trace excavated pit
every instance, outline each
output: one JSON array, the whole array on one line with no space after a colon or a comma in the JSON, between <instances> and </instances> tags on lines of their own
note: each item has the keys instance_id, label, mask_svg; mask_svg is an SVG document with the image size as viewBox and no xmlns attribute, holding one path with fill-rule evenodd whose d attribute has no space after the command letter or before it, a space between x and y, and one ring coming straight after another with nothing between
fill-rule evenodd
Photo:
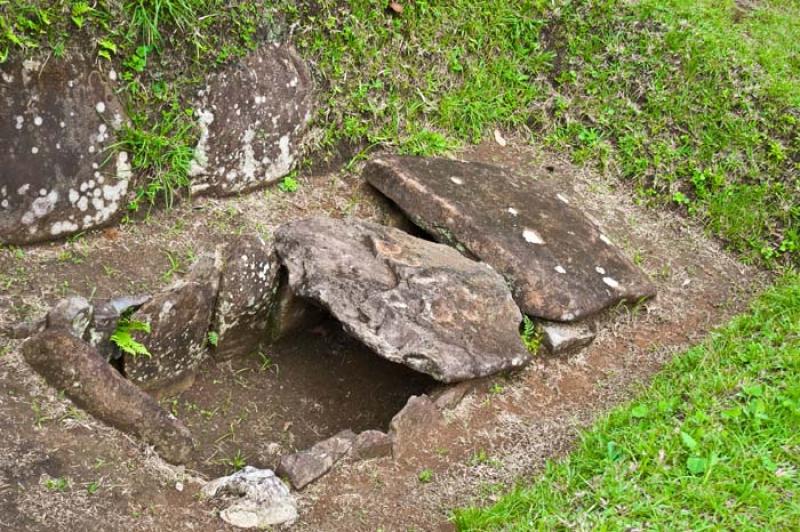
<instances>
[{"instance_id":1,"label":"excavated pit","mask_svg":"<svg viewBox=\"0 0 800 532\"><path fill-rule=\"evenodd\" d=\"M193 385L181 394L161 400L162 406L177 416L190 430L198 446L190 466L212 476L226 474L243 463L261 468L276 468L281 455L311 447L315 443L346 429L358 432L369 429L387 430L391 419L406 403L409 397L431 391L438 384L432 378L378 356L367 347L347 334L335 319L328 317L310 330L299 330L267 347L259 349L255 346L251 355L220 363L210 360L200 367Z\"/></svg>"}]
</instances>

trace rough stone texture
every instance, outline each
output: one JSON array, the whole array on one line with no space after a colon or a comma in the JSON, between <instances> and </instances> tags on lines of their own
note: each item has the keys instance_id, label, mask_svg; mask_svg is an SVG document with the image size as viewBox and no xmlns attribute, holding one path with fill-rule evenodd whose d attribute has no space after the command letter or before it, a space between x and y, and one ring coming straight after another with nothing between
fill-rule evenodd
<instances>
[{"instance_id":1,"label":"rough stone texture","mask_svg":"<svg viewBox=\"0 0 800 532\"><path fill-rule=\"evenodd\" d=\"M533 176L519 176L504 168L483 164L444 159L426 159L411 157L387 156L373 160L365 167L364 175L370 183L390 198L417 223L436 238L490 264L510 282L516 301L524 313L554 321L571 321L583 318L621 301L635 301L655 295L655 288L646 275L629 260L587 216L569 204L569 198L549 185L535 180Z\"/></svg>"},{"instance_id":2,"label":"rough stone texture","mask_svg":"<svg viewBox=\"0 0 800 532\"><path fill-rule=\"evenodd\" d=\"M285 523L290 524L298 518L296 502L285 484L269 469L258 469L247 466L240 471L228 476L218 478L207 483L201 491L205 498L216 498L226 496L238 497L233 503L220 512L220 516L225 522L240 528L256 528L260 529Z\"/></svg>"},{"instance_id":3,"label":"rough stone texture","mask_svg":"<svg viewBox=\"0 0 800 532\"><path fill-rule=\"evenodd\" d=\"M296 296L289 287L288 278L285 268L282 268L278 283L278 288L270 313L267 338L267 342L275 342L286 336L296 332L313 328L326 318L325 311L305 298Z\"/></svg>"},{"instance_id":4,"label":"rough stone texture","mask_svg":"<svg viewBox=\"0 0 800 532\"><path fill-rule=\"evenodd\" d=\"M334 464L346 455L351 449L356 436L352 431L345 430L332 437L317 443L307 450L282 456L277 471L280 476L288 478L294 488L299 490L328 472Z\"/></svg>"},{"instance_id":5,"label":"rough stone texture","mask_svg":"<svg viewBox=\"0 0 800 532\"><path fill-rule=\"evenodd\" d=\"M196 262L188 276L155 296L132 315L132 319L150 324L151 333L137 332L132 334L135 339L146 346L152 357L124 355L125 374L128 378L145 389L161 395L179 392L191 385L196 367L203 361L207 353L207 337L217 296L221 271L221 261L218 256L204 255Z\"/></svg>"},{"instance_id":6,"label":"rough stone texture","mask_svg":"<svg viewBox=\"0 0 800 532\"><path fill-rule=\"evenodd\" d=\"M430 395L438 409L447 410L453 409L459 404L466 394L470 392L474 387L474 383L470 382L463 382L454 385L443 387Z\"/></svg>"},{"instance_id":7,"label":"rough stone texture","mask_svg":"<svg viewBox=\"0 0 800 532\"><path fill-rule=\"evenodd\" d=\"M64 329L48 329L23 343L22 353L25 359L49 384L58 390L63 390L74 403L102 421L123 431L137 436L146 442L153 445L163 458L174 463L184 463L194 449L190 433L182 423L162 409L156 401L123 377L103 359L101 355L87 343Z\"/></svg>"},{"instance_id":8,"label":"rough stone texture","mask_svg":"<svg viewBox=\"0 0 800 532\"><path fill-rule=\"evenodd\" d=\"M212 77L202 95L198 111L202 129L191 174L202 179L195 179L194 191L219 195L227 195L246 191L276 181L290 171L295 160L312 111L312 83L308 69L289 44L268 44L254 52L237 64L227 68Z\"/></svg>"},{"instance_id":9,"label":"rough stone texture","mask_svg":"<svg viewBox=\"0 0 800 532\"><path fill-rule=\"evenodd\" d=\"M83 337L93 317L93 307L85 298L78 296L73 296L60 301L48 312L46 320L47 327L67 330L72 334L79 338Z\"/></svg>"},{"instance_id":10,"label":"rough stone texture","mask_svg":"<svg viewBox=\"0 0 800 532\"><path fill-rule=\"evenodd\" d=\"M270 310L278 288L279 264L271 246L258 236L242 237L228 248L217 300L213 329L218 335L218 344L212 351L217 361L250 354L264 338L268 326Z\"/></svg>"},{"instance_id":11,"label":"rough stone texture","mask_svg":"<svg viewBox=\"0 0 800 532\"><path fill-rule=\"evenodd\" d=\"M115 141L114 133L126 120L123 109L113 92L108 75L100 71L87 59L75 55L66 60L59 59L14 61L0 65L0 214L0 243L24 244L58 238L105 224L113 220L125 202L132 177L127 152L108 150Z\"/></svg>"},{"instance_id":12,"label":"rough stone texture","mask_svg":"<svg viewBox=\"0 0 800 532\"><path fill-rule=\"evenodd\" d=\"M467 259L449 247L416 238L395 229L357 220L338 221L323 217L315 217L281 226L275 233L275 248L288 270L290 288L298 295L309 298L327 309L354 336L385 358L428 374L441 381L452 382L484 376L503 370L521 367L530 360L517 332L521 317L502 278L487 265Z\"/></svg>"},{"instance_id":13,"label":"rough stone texture","mask_svg":"<svg viewBox=\"0 0 800 532\"><path fill-rule=\"evenodd\" d=\"M117 347L110 342L110 338L116 329L119 320L125 312L131 309L139 308L151 298L148 294L138 296L121 296L96 304L94 314L84 337L107 360L121 356Z\"/></svg>"},{"instance_id":14,"label":"rough stone texture","mask_svg":"<svg viewBox=\"0 0 800 532\"><path fill-rule=\"evenodd\" d=\"M394 416L390 424L390 435L392 439L393 451L393 456L398 459L402 459L420 452L426 443L432 439L436 431L444 425L444 416L427 395L412 396L402 410Z\"/></svg>"},{"instance_id":15,"label":"rough stone texture","mask_svg":"<svg viewBox=\"0 0 800 532\"><path fill-rule=\"evenodd\" d=\"M351 454L354 459L359 460L367 460L391 456L392 452L392 441L389 435L383 432L376 430L367 430L360 433L354 441Z\"/></svg>"},{"instance_id":16,"label":"rough stone texture","mask_svg":"<svg viewBox=\"0 0 800 532\"><path fill-rule=\"evenodd\" d=\"M594 339L596 334L593 325L584 322L569 324L543 321L539 323L542 331L542 344L551 354L558 355L567 354L578 350L589 345Z\"/></svg>"}]
</instances>

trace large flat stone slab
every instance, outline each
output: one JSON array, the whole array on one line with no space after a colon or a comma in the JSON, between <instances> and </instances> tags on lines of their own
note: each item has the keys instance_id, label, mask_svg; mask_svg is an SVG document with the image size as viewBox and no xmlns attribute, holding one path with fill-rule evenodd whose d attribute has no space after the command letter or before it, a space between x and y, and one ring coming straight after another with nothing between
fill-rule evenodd
<instances>
[{"instance_id":1,"label":"large flat stone slab","mask_svg":"<svg viewBox=\"0 0 800 532\"><path fill-rule=\"evenodd\" d=\"M530 176L520 176L507 169L491 165L438 158L429 159L395 156L384 156L369 162L364 171L365 178L400 207L419 225L437 239L489 264L507 279L512 288L514 298L525 314L556 321L578 320L622 301L633 302L656 295L654 286L643 272L631 262L589 218L571 204L568 197L551 186Z\"/></svg>"},{"instance_id":2,"label":"large flat stone slab","mask_svg":"<svg viewBox=\"0 0 800 532\"><path fill-rule=\"evenodd\" d=\"M0 243L24 244L59 238L112 222L125 204L132 177L129 155L124 151L110 149L116 140L115 133L126 119L123 109L113 91L113 83L107 74L79 55L74 55L66 59L12 61L0 66L0 191Z\"/></svg>"},{"instance_id":3,"label":"large flat stone slab","mask_svg":"<svg viewBox=\"0 0 800 532\"><path fill-rule=\"evenodd\" d=\"M339 221L324 217L314 217L283 225L275 232L275 248L288 272L289 287L297 295L310 299L326 309L354 336L385 358L428 374L441 381L452 382L485 376L499 371L521 367L529 361L529 356L517 334L521 316L501 276L485 264L469 260L450 247L413 237L399 230L357 220Z\"/></svg>"},{"instance_id":4,"label":"large flat stone slab","mask_svg":"<svg viewBox=\"0 0 800 532\"><path fill-rule=\"evenodd\" d=\"M247 191L274 182L290 172L299 151L312 110L312 83L308 68L289 44L266 44L250 54L238 63L227 67L211 77L206 88L202 91L198 109L201 127L201 137L195 151L195 158L191 172L195 178L192 191L218 195L229 195Z\"/></svg>"}]
</instances>

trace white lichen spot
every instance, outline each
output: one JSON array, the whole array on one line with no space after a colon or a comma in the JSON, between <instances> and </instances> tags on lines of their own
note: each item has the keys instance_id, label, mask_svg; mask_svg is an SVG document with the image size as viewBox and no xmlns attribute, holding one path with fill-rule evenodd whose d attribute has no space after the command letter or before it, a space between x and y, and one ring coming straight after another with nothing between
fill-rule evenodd
<instances>
[{"instance_id":1,"label":"white lichen spot","mask_svg":"<svg viewBox=\"0 0 800 532\"><path fill-rule=\"evenodd\" d=\"M82 212L85 212L88 208L88 197L86 196L81 196L76 205L78 209Z\"/></svg>"},{"instance_id":2,"label":"white lichen spot","mask_svg":"<svg viewBox=\"0 0 800 532\"><path fill-rule=\"evenodd\" d=\"M536 231L529 228L525 228L523 232L523 237L526 242L533 244L542 245L545 243L543 239L540 234Z\"/></svg>"},{"instance_id":3,"label":"white lichen spot","mask_svg":"<svg viewBox=\"0 0 800 532\"><path fill-rule=\"evenodd\" d=\"M64 233L68 233L76 231L80 228L78 225L72 222L68 221L59 221L52 224L50 232L53 236L59 235Z\"/></svg>"},{"instance_id":4,"label":"white lichen spot","mask_svg":"<svg viewBox=\"0 0 800 532\"><path fill-rule=\"evenodd\" d=\"M601 241L608 245L612 245L612 241L605 235L601 233L599 238L600 238Z\"/></svg>"},{"instance_id":5,"label":"white lichen spot","mask_svg":"<svg viewBox=\"0 0 800 532\"><path fill-rule=\"evenodd\" d=\"M98 113L104 113L106 106L104 102L101 101L96 104L95 108Z\"/></svg>"},{"instance_id":6,"label":"white lichen spot","mask_svg":"<svg viewBox=\"0 0 800 532\"><path fill-rule=\"evenodd\" d=\"M9 203L7 199L3 199L0 203L0 207L7 209L9 205Z\"/></svg>"},{"instance_id":7,"label":"white lichen spot","mask_svg":"<svg viewBox=\"0 0 800 532\"><path fill-rule=\"evenodd\" d=\"M2 78L4 82L9 84L13 82L14 81L14 77L10 74L4 72L3 74L2 72Z\"/></svg>"},{"instance_id":8,"label":"white lichen spot","mask_svg":"<svg viewBox=\"0 0 800 532\"><path fill-rule=\"evenodd\" d=\"M18 195L22 195L26 194L29 189L31 185L28 182L17 189L17 193Z\"/></svg>"},{"instance_id":9,"label":"white lichen spot","mask_svg":"<svg viewBox=\"0 0 800 532\"><path fill-rule=\"evenodd\" d=\"M513 216L517 216L519 214L517 209L513 208L514 207L509 207L507 210L507 212Z\"/></svg>"},{"instance_id":10,"label":"white lichen spot","mask_svg":"<svg viewBox=\"0 0 800 532\"><path fill-rule=\"evenodd\" d=\"M563 195L559 193L557 194L556 195L557 199L566 204L568 204L570 203L568 199Z\"/></svg>"},{"instance_id":11,"label":"white lichen spot","mask_svg":"<svg viewBox=\"0 0 800 532\"><path fill-rule=\"evenodd\" d=\"M36 116L33 121L35 126L41 126L43 123L43 118L40 116Z\"/></svg>"},{"instance_id":12,"label":"white lichen spot","mask_svg":"<svg viewBox=\"0 0 800 532\"><path fill-rule=\"evenodd\" d=\"M618 281L617 281L611 277L603 277L603 282L610 287L615 289L619 287L620 286Z\"/></svg>"},{"instance_id":13,"label":"white lichen spot","mask_svg":"<svg viewBox=\"0 0 800 532\"><path fill-rule=\"evenodd\" d=\"M240 159L240 174L249 182L254 180L258 164L255 158L255 153L252 145L256 132L249 127L245 132L242 138L242 156Z\"/></svg>"},{"instance_id":14,"label":"white lichen spot","mask_svg":"<svg viewBox=\"0 0 800 532\"><path fill-rule=\"evenodd\" d=\"M118 76L117 75L116 71L114 69L110 69L108 73L108 76L111 81L116 81Z\"/></svg>"},{"instance_id":15,"label":"white lichen spot","mask_svg":"<svg viewBox=\"0 0 800 532\"><path fill-rule=\"evenodd\" d=\"M464 183L463 179L460 178L455 176L450 177L450 181L457 185L463 185Z\"/></svg>"},{"instance_id":16,"label":"white lichen spot","mask_svg":"<svg viewBox=\"0 0 800 532\"><path fill-rule=\"evenodd\" d=\"M39 150L39 148L35 146L31 148L31 153L34 154L38 154Z\"/></svg>"},{"instance_id":17,"label":"white lichen spot","mask_svg":"<svg viewBox=\"0 0 800 532\"><path fill-rule=\"evenodd\" d=\"M31 225L37 220L52 212L58 200L59 195L57 191L54 190L42 197L37 197L33 202L29 211L28 211L22 216L21 221L24 225Z\"/></svg>"},{"instance_id":18,"label":"white lichen spot","mask_svg":"<svg viewBox=\"0 0 800 532\"><path fill-rule=\"evenodd\" d=\"M39 191L39 195L42 196L42 197L47 195L48 193L47 189L43 188L42 187Z\"/></svg>"},{"instance_id":19,"label":"white lichen spot","mask_svg":"<svg viewBox=\"0 0 800 532\"><path fill-rule=\"evenodd\" d=\"M68 198L71 204L75 205L80 198L80 194L77 190L73 189L70 189L68 193Z\"/></svg>"},{"instance_id":20,"label":"white lichen spot","mask_svg":"<svg viewBox=\"0 0 800 532\"><path fill-rule=\"evenodd\" d=\"M89 153L93 153L97 150L96 149L94 145L90 145L88 149Z\"/></svg>"},{"instance_id":21,"label":"white lichen spot","mask_svg":"<svg viewBox=\"0 0 800 532\"><path fill-rule=\"evenodd\" d=\"M601 275L605 275L606 272L605 269L599 266L596 266L595 269L596 272Z\"/></svg>"},{"instance_id":22,"label":"white lichen spot","mask_svg":"<svg viewBox=\"0 0 800 532\"><path fill-rule=\"evenodd\" d=\"M18 116L15 116L15 128L20 131L23 127L24 123L24 117L20 115L16 115Z\"/></svg>"},{"instance_id":23,"label":"white lichen spot","mask_svg":"<svg viewBox=\"0 0 800 532\"><path fill-rule=\"evenodd\" d=\"M207 172L208 158L208 152L209 126L214 120L214 115L210 110L197 110L198 119L198 123L200 130L200 137L194 151L194 156L191 162L188 176L195 177L203 175Z\"/></svg>"},{"instance_id":24,"label":"white lichen spot","mask_svg":"<svg viewBox=\"0 0 800 532\"><path fill-rule=\"evenodd\" d=\"M62 129L66 127L66 125L64 121L60 121L59 124L60 128L62 128Z\"/></svg>"},{"instance_id":25,"label":"white lichen spot","mask_svg":"<svg viewBox=\"0 0 800 532\"><path fill-rule=\"evenodd\" d=\"M554 268L557 273L562 274L566 274L566 270L563 266L559 265L558 265Z\"/></svg>"},{"instance_id":26,"label":"white lichen spot","mask_svg":"<svg viewBox=\"0 0 800 532\"><path fill-rule=\"evenodd\" d=\"M290 81L288 85L290 87L296 87L298 84L298 79L297 77L293 77Z\"/></svg>"}]
</instances>

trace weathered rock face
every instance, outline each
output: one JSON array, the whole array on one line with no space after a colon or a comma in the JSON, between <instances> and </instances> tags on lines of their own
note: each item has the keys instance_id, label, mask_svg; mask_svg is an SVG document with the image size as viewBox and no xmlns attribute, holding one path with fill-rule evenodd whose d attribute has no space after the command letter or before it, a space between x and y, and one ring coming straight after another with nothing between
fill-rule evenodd
<instances>
[{"instance_id":1,"label":"weathered rock face","mask_svg":"<svg viewBox=\"0 0 800 532\"><path fill-rule=\"evenodd\" d=\"M93 307L85 298L78 296L74 296L59 301L48 313L46 319L47 327L55 329L63 329L68 331L75 336L79 338L83 337L93 317Z\"/></svg>"},{"instance_id":2,"label":"weathered rock face","mask_svg":"<svg viewBox=\"0 0 800 532\"><path fill-rule=\"evenodd\" d=\"M284 455L281 459L276 472L280 475L289 479L293 487L301 489L326 473L351 450L356 435L351 431L345 430L332 437L317 443L309 449L295 453Z\"/></svg>"},{"instance_id":3,"label":"weathered rock face","mask_svg":"<svg viewBox=\"0 0 800 532\"><path fill-rule=\"evenodd\" d=\"M148 443L153 444L164 459L174 463L182 463L188 459L193 449L191 435L182 423L162 409L157 402L126 379L110 366L96 350L66 329L48 329L25 342L22 349L25 360L52 386L58 390L63 390L72 401L100 420L125 432L136 435Z\"/></svg>"},{"instance_id":4,"label":"weathered rock face","mask_svg":"<svg viewBox=\"0 0 800 532\"><path fill-rule=\"evenodd\" d=\"M358 434L353 443L352 452L353 458L360 460L367 460L391 456L392 452L392 442L390 436L383 432L376 430L367 430Z\"/></svg>"},{"instance_id":5,"label":"weathered rock face","mask_svg":"<svg viewBox=\"0 0 800 532\"><path fill-rule=\"evenodd\" d=\"M397 459L404 459L419 453L424 453L426 445L432 440L436 433L445 423L444 416L426 394L421 396L412 396L402 410L394 416L390 424L390 433L393 445L393 456Z\"/></svg>"},{"instance_id":6,"label":"weathered rock face","mask_svg":"<svg viewBox=\"0 0 800 532\"><path fill-rule=\"evenodd\" d=\"M125 355L124 364L126 377L145 389L163 394L175 393L191 385L195 369L204 359L207 353L207 336L218 291L221 268L219 257L204 255L196 262L188 276L155 296L132 315L132 319L150 324L151 333L137 332L133 333L134 338L149 350L151 357Z\"/></svg>"},{"instance_id":7,"label":"weathered rock face","mask_svg":"<svg viewBox=\"0 0 800 532\"><path fill-rule=\"evenodd\" d=\"M308 69L290 45L269 44L252 53L245 59L213 76L201 96L202 100L198 111L202 128L202 135L196 148L192 174L197 177L193 191L221 195L229 195L249 190L276 181L290 171L298 152L312 109L312 84Z\"/></svg>"},{"instance_id":8,"label":"weathered rock face","mask_svg":"<svg viewBox=\"0 0 800 532\"><path fill-rule=\"evenodd\" d=\"M218 342L213 352L216 359L221 360L247 355L253 351L264 337L269 321L269 313L276 294L280 268L271 245L259 237L249 236L241 238L229 247L221 280L214 320L213 330L218 334Z\"/></svg>"},{"instance_id":9,"label":"weathered rock face","mask_svg":"<svg viewBox=\"0 0 800 532\"><path fill-rule=\"evenodd\" d=\"M108 150L115 141L114 135L126 119L123 109L113 92L107 75L93 67L91 62L77 56L67 61L52 59L45 62L30 60L0 65L0 160L0 242L24 244L57 238L105 224L113 220L125 202L132 176L127 152Z\"/></svg>"},{"instance_id":10,"label":"weathered rock face","mask_svg":"<svg viewBox=\"0 0 800 532\"><path fill-rule=\"evenodd\" d=\"M363 172L368 181L391 199L417 223L436 238L491 265L509 281L516 301L524 313L554 321L571 321L580 319L621 301L635 301L655 295L655 288L643 272L624 256L590 219L569 204L569 198L547 185L496 166L445 159L424 159L411 157L385 156L372 161Z\"/></svg>"},{"instance_id":11,"label":"weathered rock face","mask_svg":"<svg viewBox=\"0 0 800 532\"><path fill-rule=\"evenodd\" d=\"M553 322L541 322L540 325L542 332L542 344L551 354L558 355L569 354L589 345L594 339L596 335L593 325L586 323L575 323L569 324Z\"/></svg>"},{"instance_id":12,"label":"weathered rock face","mask_svg":"<svg viewBox=\"0 0 800 532\"><path fill-rule=\"evenodd\" d=\"M267 527L293 522L298 516L296 503L285 484L269 469L262 470L247 466L240 471L228 476L212 480L203 487L202 493L205 498L214 498L228 495L238 497L233 503L220 512L220 516L225 522L240 528L254 528L263 529Z\"/></svg>"},{"instance_id":13,"label":"weathered rock face","mask_svg":"<svg viewBox=\"0 0 800 532\"><path fill-rule=\"evenodd\" d=\"M449 247L419 239L395 229L357 220L339 221L321 216L282 225L275 234L275 247L288 271L290 288L298 295L309 298L327 309L354 336L385 358L408 366L442 381L451 382L485 376L502 370L522 367L530 359L517 334L521 316L502 278L487 265L469 260Z\"/></svg>"}]
</instances>

